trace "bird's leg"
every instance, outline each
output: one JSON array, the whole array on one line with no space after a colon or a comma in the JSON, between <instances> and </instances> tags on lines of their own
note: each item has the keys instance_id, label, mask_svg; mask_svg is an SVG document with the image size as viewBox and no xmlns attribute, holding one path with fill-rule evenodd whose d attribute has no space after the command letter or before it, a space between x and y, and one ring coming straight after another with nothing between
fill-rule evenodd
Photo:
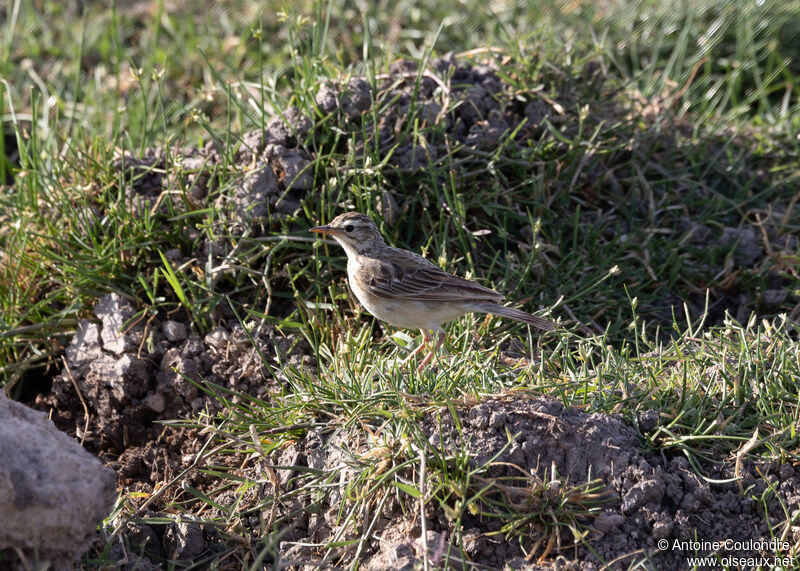
<instances>
[{"instance_id":1,"label":"bird's leg","mask_svg":"<svg viewBox=\"0 0 800 571\"><path fill-rule=\"evenodd\" d=\"M436 353L444 343L446 338L446 333L443 331L438 331L438 339L435 347L432 347L429 353L423 360L417 368L418 372L421 372L432 358L434 358ZM433 339L430 335L426 336L426 341L429 342Z\"/></svg>"},{"instance_id":2,"label":"bird's leg","mask_svg":"<svg viewBox=\"0 0 800 571\"><path fill-rule=\"evenodd\" d=\"M423 340L421 344L410 354L405 358L401 364L404 367L417 355L425 348L426 344L432 340L432 338L429 334L427 330L420 329L423 336Z\"/></svg>"}]
</instances>

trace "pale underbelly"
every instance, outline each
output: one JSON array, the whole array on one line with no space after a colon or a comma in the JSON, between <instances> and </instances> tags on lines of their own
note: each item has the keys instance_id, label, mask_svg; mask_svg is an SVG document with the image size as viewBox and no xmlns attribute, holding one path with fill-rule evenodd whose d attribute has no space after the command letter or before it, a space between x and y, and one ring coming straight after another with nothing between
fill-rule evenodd
<instances>
[{"instance_id":1,"label":"pale underbelly","mask_svg":"<svg viewBox=\"0 0 800 571\"><path fill-rule=\"evenodd\" d=\"M394 302L380 299L364 299L356 293L356 296L367 311L379 319L397 327L409 329L415 329L438 330L441 325L458 317L469 311L460 304L451 304L439 301L433 302L403 300Z\"/></svg>"}]
</instances>

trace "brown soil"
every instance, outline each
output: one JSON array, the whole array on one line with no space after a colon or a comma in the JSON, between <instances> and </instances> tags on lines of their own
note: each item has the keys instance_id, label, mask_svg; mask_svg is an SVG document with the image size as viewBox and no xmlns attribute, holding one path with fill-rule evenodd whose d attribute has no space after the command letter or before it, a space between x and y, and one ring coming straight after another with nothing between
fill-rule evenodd
<instances>
[{"instance_id":1,"label":"brown soil","mask_svg":"<svg viewBox=\"0 0 800 571\"><path fill-rule=\"evenodd\" d=\"M424 542L418 503L408 495L376 496L369 521L375 541L357 553L358 543L329 552L310 545L356 539L364 530L354 530L340 519L353 502L350 494L365 490L382 474L379 467L353 490L348 489L366 462L381 463L375 447L351 432L303 428L296 440L267 457L233 468L234 473L264 481L264 474L274 473L277 479L242 495L233 491L214 498L223 507L239 501L239 509L268 504L276 489L288 499L250 521L256 538L266 517L281 529L278 557L312 570L325 561L342 563L357 555L365 569L411 569L419 565L425 548L434 561L442 559L454 532L465 537L466 552L449 554L481 568L536 568L524 558L527 550L546 562L565 561L581 569L599 569L604 562L617 561L617 568L645 558L653 569L681 569L695 552L674 542L738 540L751 549L717 550L719 556L771 557L769 523L785 520L784 507L795 510L800 502L800 477L791 466L743 464L740 482L713 483L698 476L685 458L662 456L645 448L643 435L655 431L660 420L654 411L640 415L634 428L615 415L590 414L523 391L514 391L477 402L456 401L453 409L425 410L420 400L417 422L419 437L451 470L455 482L466 469L476 472L463 494L484 493L486 514L467 514L456 529L440 504L430 501L426 506ZM202 408L212 413L220 404L177 372L266 399L278 389L245 336L217 328L202 339L190 337L168 341L152 330L156 351L136 357L144 330L136 327L117 337L87 321L68 349L70 367L56 380L52 394L40 398L38 404L52 409L56 423L69 432L86 436L86 445L117 470L120 484L130 491L150 492L169 483L166 493L141 515L155 516L168 502L186 498L180 486L207 489L216 482L193 469L184 474L206 440L197 430L164 426L156 420L188 417ZM199 561L227 548L215 529L185 522L167 525L127 524L126 541L155 562L160 556ZM307 468L337 474L324 498L302 492ZM513 542L506 539L498 516L504 501L522 517ZM113 310L123 316L133 310L120 297L111 294L100 301L100 318ZM552 513L575 511L574 529L585 534L580 540L566 527L552 527ZM268 332L256 339L267 355L293 342ZM710 480L733 479L733 464L703 466ZM297 342L292 358L296 365L310 366L307 346ZM581 496L576 487L594 481L598 495ZM230 464L232 458L218 455L205 459L206 464ZM373 442L383 437L380 425L369 427ZM406 474L411 484L421 471L417 465ZM397 450L393 450L394 461L413 460ZM759 498L769 494L767 515ZM82 398L89 410L88 432ZM458 455L469 458L459 469ZM106 347L126 348L118 355ZM442 482L427 480L429 490ZM578 508L600 506L591 513ZM659 540L668 542L668 549L659 548ZM225 518L225 512L205 514ZM697 554L713 552L702 547Z\"/></svg>"}]
</instances>

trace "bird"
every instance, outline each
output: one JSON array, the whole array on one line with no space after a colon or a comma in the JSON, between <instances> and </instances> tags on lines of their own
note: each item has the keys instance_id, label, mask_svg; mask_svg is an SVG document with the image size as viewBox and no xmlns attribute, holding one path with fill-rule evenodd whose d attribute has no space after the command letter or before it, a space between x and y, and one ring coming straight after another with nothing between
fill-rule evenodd
<instances>
[{"instance_id":1,"label":"bird","mask_svg":"<svg viewBox=\"0 0 800 571\"><path fill-rule=\"evenodd\" d=\"M446 340L446 334L442 325L464 314L472 312L495 314L522 322L546 331L554 330L557 325L553 321L501 304L505 297L498 292L461 277L450 274L416 253L387 245L378 228L371 218L358 212L347 212L337 216L329 224L310 228L310 232L329 235L343 248L347 256L347 272L350 288L362 306L371 314L380 320L402 329L420 329L424 342L403 361L403 367L433 341L432 331L438 335L437 341L417 368L421 372Z\"/></svg>"}]
</instances>

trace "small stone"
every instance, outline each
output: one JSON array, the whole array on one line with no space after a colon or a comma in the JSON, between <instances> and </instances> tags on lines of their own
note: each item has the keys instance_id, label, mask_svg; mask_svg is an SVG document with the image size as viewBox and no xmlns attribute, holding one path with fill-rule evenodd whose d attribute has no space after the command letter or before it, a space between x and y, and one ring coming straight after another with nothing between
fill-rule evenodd
<instances>
[{"instance_id":1,"label":"small stone","mask_svg":"<svg viewBox=\"0 0 800 571\"><path fill-rule=\"evenodd\" d=\"M230 340L230 337L227 331L221 327L217 327L207 334L204 340L207 345L219 351L224 350L227 346Z\"/></svg>"},{"instance_id":2,"label":"small stone","mask_svg":"<svg viewBox=\"0 0 800 571\"><path fill-rule=\"evenodd\" d=\"M142 401L145 406L150 409L159 414L165 410L166 406L166 401L164 396L161 392L158 392L147 395Z\"/></svg>"},{"instance_id":3,"label":"small stone","mask_svg":"<svg viewBox=\"0 0 800 571\"><path fill-rule=\"evenodd\" d=\"M168 320L162 323L162 330L166 339L174 343L181 342L187 338L187 332L186 327L183 323L172 320Z\"/></svg>"}]
</instances>

